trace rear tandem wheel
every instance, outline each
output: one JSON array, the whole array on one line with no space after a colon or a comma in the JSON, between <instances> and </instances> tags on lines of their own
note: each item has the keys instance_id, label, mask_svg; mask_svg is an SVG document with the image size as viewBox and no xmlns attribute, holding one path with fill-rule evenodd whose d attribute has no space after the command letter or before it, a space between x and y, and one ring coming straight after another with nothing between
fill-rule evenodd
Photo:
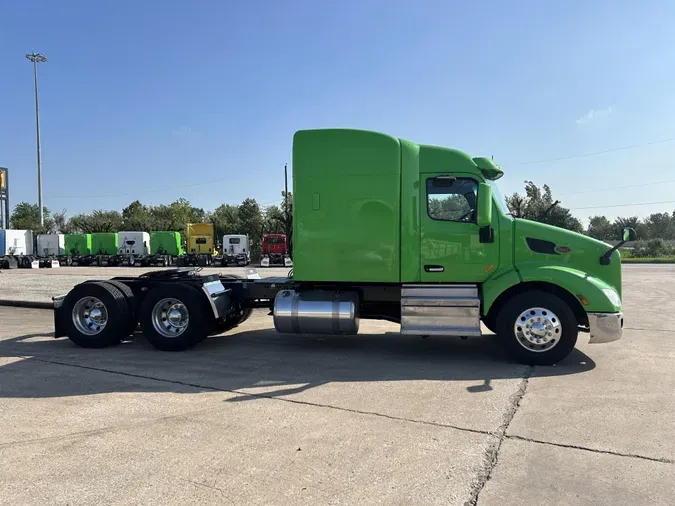
<instances>
[{"instance_id":1,"label":"rear tandem wheel","mask_svg":"<svg viewBox=\"0 0 675 506\"><path fill-rule=\"evenodd\" d=\"M243 307L239 307L239 311L225 319L216 323L215 333L220 334L229 331L246 321L252 313L252 308ZM221 278L230 279L244 279L243 277L235 274L228 274L226 275L221 275Z\"/></svg>"},{"instance_id":2,"label":"rear tandem wheel","mask_svg":"<svg viewBox=\"0 0 675 506\"><path fill-rule=\"evenodd\" d=\"M129 325L129 321L132 317L125 295L117 288L109 283L99 282L85 282L73 288L64 300L63 325L70 340L80 346L87 348L101 348L116 344L122 340Z\"/></svg>"},{"instance_id":3,"label":"rear tandem wheel","mask_svg":"<svg viewBox=\"0 0 675 506\"><path fill-rule=\"evenodd\" d=\"M129 311L129 318L127 319L127 323L125 333L123 337L131 336L136 330L138 326L138 315L137 317L138 310L135 296L130 287L121 282L113 280L109 280L102 283L110 285L118 289L122 293L126 300Z\"/></svg>"},{"instance_id":4,"label":"rear tandem wheel","mask_svg":"<svg viewBox=\"0 0 675 506\"><path fill-rule=\"evenodd\" d=\"M152 289L146 296L141 306L139 317L144 336L155 348L165 351L181 351L192 347L205 339L212 331L215 326L215 318L204 295L195 287L182 283L167 283Z\"/></svg>"}]
</instances>

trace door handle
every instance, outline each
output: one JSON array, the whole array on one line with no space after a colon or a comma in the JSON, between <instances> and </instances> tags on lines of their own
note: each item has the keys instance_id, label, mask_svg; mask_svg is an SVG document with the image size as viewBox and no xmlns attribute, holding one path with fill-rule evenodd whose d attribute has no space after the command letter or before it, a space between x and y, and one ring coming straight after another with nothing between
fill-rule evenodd
<instances>
[{"instance_id":1,"label":"door handle","mask_svg":"<svg viewBox=\"0 0 675 506\"><path fill-rule=\"evenodd\" d=\"M444 267L440 265L424 265L424 270L427 272L444 272Z\"/></svg>"}]
</instances>

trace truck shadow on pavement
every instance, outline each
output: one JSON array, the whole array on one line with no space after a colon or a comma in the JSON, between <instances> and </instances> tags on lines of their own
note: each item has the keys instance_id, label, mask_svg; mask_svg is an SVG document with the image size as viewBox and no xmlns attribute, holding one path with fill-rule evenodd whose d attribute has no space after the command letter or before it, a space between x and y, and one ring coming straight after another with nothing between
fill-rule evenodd
<instances>
[{"instance_id":1,"label":"truck shadow on pavement","mask_svg":"<svg viewBox=\"0 0 675 506\"><path fill-rule=\"evenodd\" d=\"M503 350L495 335L464 340L446 337L423 338L392 333L349 336L306 336L277 334L273 329L246 330L244 325L239 332L208 339L193 349L182 352L160 352L151 347L139 332L131 340L114 347L99 350L79 348L67 339L54 339L46 333L34 333L0 341L0 397L34 398L88 395L112 392L176 392L225 391L240 394L229 400L239 402L254 398L288 396L331 383L429 381L466 382L461 389L479 395L491 392L493 381L521 378L529 371L528 367L514 362ZM594 361L578 349L556 366L535 367L532 376L562 376L587 372L595 367Z\"/></svg>"}]
</instances>

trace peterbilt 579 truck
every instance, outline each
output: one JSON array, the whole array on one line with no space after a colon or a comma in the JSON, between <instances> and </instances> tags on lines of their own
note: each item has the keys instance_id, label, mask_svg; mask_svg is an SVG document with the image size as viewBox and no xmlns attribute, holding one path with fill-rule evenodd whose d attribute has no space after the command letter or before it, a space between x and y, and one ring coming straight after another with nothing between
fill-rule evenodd
<instances>
[{"instance_id":1,"label":"peterbilt 579 truck","mask_svg":"<svg viewBox=\"0 0 675 506\"><path fill-rule=\"evenodd\" d=\"M618 340L622 334L621 267L618 248L564 229L512 217L495 183L504 172L488 158L476 158L455 149L418 144L380 133L345 129L299 130L293 139L294 268L288 277L239 279L228 275L202 275L195 269L178 269L82 283L65 296L54 297L56 337L67 336L81 346L102 347L120 342L136 330L138 323L149 342L161 350L182 350L195 345L210 335L230 330L248 318L254 308L270 309L277 332L308 334L357 334L361 318L395 321L404 335L481 336L481 321L518 361L529 364L553 364L566 357L574 348L579 332L589 332L591 344ZM625 230L624 240L633 239L634 231Z\"/></svg>"}]
</instances>

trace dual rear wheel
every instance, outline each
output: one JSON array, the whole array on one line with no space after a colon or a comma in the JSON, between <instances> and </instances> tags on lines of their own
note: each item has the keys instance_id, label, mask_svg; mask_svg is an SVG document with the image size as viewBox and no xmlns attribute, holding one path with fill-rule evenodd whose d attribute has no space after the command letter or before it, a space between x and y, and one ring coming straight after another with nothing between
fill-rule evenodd
<instances>
[{"instance_id":1,"label":"dual rear wheel","mask_svg":"<svg viewBox=\"0 0 675 506\"><path fill-rule=\"evenodd\" d=\"M66 297L61 315L63 327L71 340L81 346L89 348L101 348L117 344L135 332L139 322L145 338L157 349L169 351L185 350L206 339L209 335L231 329L250 316L250 310L243 310L222 322L217 322L205 297L196 287L182 283L165 284L149 291L140 305L128 285L115 281L100 282L86 282L75 287Z\"/></svg>"}]
</instances>

